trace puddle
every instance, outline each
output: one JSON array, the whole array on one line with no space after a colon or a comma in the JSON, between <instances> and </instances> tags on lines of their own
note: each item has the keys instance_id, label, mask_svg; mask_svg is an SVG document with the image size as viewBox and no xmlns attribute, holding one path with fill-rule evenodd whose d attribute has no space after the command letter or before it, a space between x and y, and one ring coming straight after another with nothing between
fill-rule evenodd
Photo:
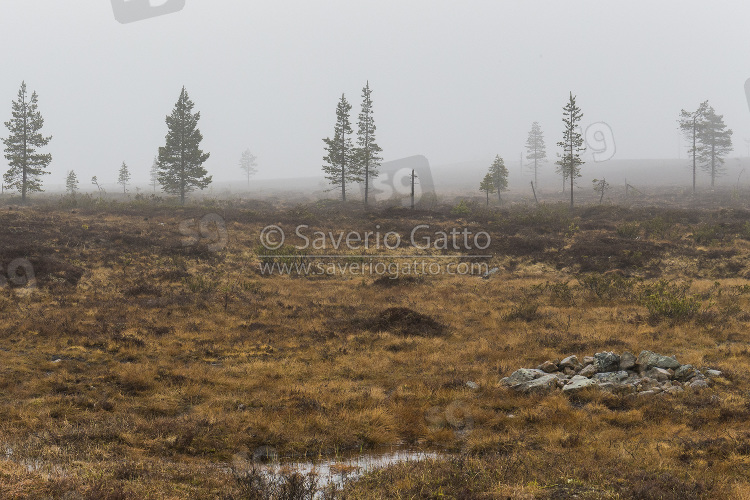
<instances>
[{"instance_id":1,"label":"puddle","mask_svg":"<svg viewBox=\"0 0 750 500\"><path fill-rule=\"evenodd\" d=\"M409 462L440 458L446 455L437 452L406 450L400 450L387 453L371 454L364 453L342 458L307 462L294 462L263 465L263 471L271 477L278 478L283 474L296 473L306 476L311 473L315 473L317 477L317 484L319 489L324 489L331 485L341 488L345 482L356 479L373 470L404 462ZM320 492L316 498L323 495Z\"/></svg>"}]
</instances>

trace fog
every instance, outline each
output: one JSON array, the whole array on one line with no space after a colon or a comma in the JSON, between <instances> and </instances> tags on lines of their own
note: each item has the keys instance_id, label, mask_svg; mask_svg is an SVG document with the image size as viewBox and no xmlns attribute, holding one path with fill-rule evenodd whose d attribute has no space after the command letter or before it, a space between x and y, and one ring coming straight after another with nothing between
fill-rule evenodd
<instances>
[{"instance_id":1,"label":"fog","mask_svg":"<svg viewBox=\"0 0 750 500\"><path fill-rule=\"evenodd\" d=\"M434 166L489 164L496 153L517 166L532 122L540 121L553 162L562 136L561 110L572 90L584 114L583 125L604 121L612 131L617 151L611 161L687 159L676 126L680 109L694 109L706 98L734 132L735 156L747 156L746 138L750 138L750 114L743 87L750 74L750 43L747 36L750 5L744 2L646 1L466 1L425 0L232 2L187 1L183 11L128 24L117 23L110 2L77 2L53 0L4 0L0 28L4 64L0 84L0 121L7 121L22 79L38 94L53 161L43 183L49 189L63 184L67 170L75 170L85 189L92 174L113 185L121 162L129 164L136 182L146 184L151 163L166 134L165 116L171 111L184 84L202 117L203 149L212 153L205 166L218 184L243 180L238 164L241 152L248 147L258 156L258 179L320 177L325 138L333 134L336 102L343 92L353 105L352 118L356 122L362 88L368 80L373 91L378 140L385 160L423 154ZM604 162L584 164L583 171L602 167Z\"/></svg>"}]
</instances>

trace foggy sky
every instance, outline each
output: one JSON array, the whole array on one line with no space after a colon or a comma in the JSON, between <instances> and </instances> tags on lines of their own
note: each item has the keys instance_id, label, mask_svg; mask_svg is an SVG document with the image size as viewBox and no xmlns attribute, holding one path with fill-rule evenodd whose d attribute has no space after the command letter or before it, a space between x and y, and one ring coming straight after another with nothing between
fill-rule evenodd
<instances>
[{"instance_id":1,"label":"foggy sky","mask_svg":"<svg viewBox=\"0 0 750 500\"><path fill-rule=\"evenodd\" d=\"M352 119L355 123L363 87L368 79L372 88L378 139L386 161L421 153L434 165L478 160L490 162L496 153L517 162L532 122L540 121L553 162L562 133L561 110L572 90L584 114L583 124L606 121L616 135L617 159L676 158L678 153L677 117L681 108L694 109L706 98L734 131L735 155L745 156L750 132L750 114L742 85L750 75L750 6L747 2L665 1L525 1L361 0L230 1L188 0L184 11L127 25L116 23L109 1L3 0L0 28L3 67L0 80L0 122L7 121L22 79L37 92L53 159L45 185L62 184L67 171L74 168L85 190L93 174L106 183L115 183L120 163L127 162L137 182L147 183L148 171L166 133L165 116L170 113L184 84L202 117L203 148L212 155L205 166L218 182L244 179L237 165L242 151L248 147L259 157L259 178L320 176L325 137L332 136L337 101L343 92L353 105ZM5 159L0 157L0 170L7 170Z\"/></svg>"}]
</instances>

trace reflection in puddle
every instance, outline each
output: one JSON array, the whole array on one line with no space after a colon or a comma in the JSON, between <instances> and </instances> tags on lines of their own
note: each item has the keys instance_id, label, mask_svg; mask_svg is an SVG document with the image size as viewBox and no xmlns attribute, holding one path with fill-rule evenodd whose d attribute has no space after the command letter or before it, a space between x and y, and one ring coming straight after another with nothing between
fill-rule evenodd
<instances>
[{"instance_id":1,"label":"reflection in puddle","mask_svg":"<svg viewBox=\"0 0 750 500\"><path fill-rule=\"evenodd\" d=\"M264 466L264 471L271 476L276 477L290 473L298 473L304 476L314 472L317 476L318 488L323 489L331 485L341 488L345 481L359 478L364 474L376 469L403 462L416 461L440 458L444 456L439 453L422 451L402 450L384 454L360 454L345 458L341 458L311 462L307 462L276 464L271 464Z\"/></svg>"}]
</instances>

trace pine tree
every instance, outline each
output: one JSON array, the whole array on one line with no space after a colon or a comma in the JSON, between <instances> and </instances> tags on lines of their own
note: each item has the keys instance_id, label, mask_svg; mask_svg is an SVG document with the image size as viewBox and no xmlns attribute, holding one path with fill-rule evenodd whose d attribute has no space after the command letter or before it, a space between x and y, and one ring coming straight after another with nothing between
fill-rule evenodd
<instances>
[{"instance_id":1,"label":"pine tree","mask_svg":"<svg viewBox=\"0 0 750 500\"><path fill-rule=\"evenodd\" d=\"M693 194L696 190L697 167L699 146L699 137L698 132L704 125L705 117L708 110L708 101L705 101L699 105L697 110L693 112L689 112L685 110L681 110L680 117L678 121L679 127L690 145L688 151L692 159L692 180Z\"/></svg>"},{"instance_id":2,"label":"pine tree","mask_svg":"<svg viewBox=\"0 0 750 500\"><path fill-rule=\"evenodd\" d=\"M570 207L573 208L574 204L574 183L575 179L581 176L580 171L580 166L584 163L580 156L585 150L583 137L578 131L578 124L583 116L580 109L576 104L576 97L570 92L569 101L563 109L563 121L565 125L563 140L557 143L563 150L563 154L558 162L559 170L565 178L570 179Z\"/></svg>"},{"instance_id":3,"label":"pine tree","mask_svg":"<svg viewBox=\"0 0 750 500\"><path fill-rule=\"evenodd\" d=\"M158 180L164 191L170 194L179 195L181 204L184 205L186 194L196 189L205 189L212 181L212 176L207 176L207 172L202 165L210 158L210 153L205 153L199 148L203 137L197 126L200 116L200 112L192 113L194 104L183 87L179 98L171 114L165 118L168 129L165 146L159 148L158 162L159 166Z\"/></svg>"},{"instance_id":4,"label":"pine tree","mask_svg":"<svg viewBox=\"0 0 750 500\"><path fill-rule=\"evenodd\" d=\"M78 192L79 183L75 172L72 170L68 172L66 180L66 190L68 194L74 195Z\"/></svg>"},{"instance_id":5,"label":"pine tree","mask_svg":"<svg viewBox=\"0 0 750 500\"><path fill-rule=\"evenodd\" d=\"M250 176L257 174L257 157L253 155L249 148L242 153L240 161L240 167L246 174L247 178L248 190L250 186Z\"/></svg>"},{"instance_id":6,"label":"pine tree","mask_svg":"<svg viewBox=\"0 0 750 500\"><path fill-rule=\"evenodd\" d=\"M600 180L598 179L592 179L593 188L596 193L600 195L599 204L603 202L604 195L611 187L609 183L604 178Z\"/></svg>"},{"instance_id":7,"label":"pine tree","mask_svg":"<svg viewBox=\"0 0 750 500\"><path fill-rule=\"evenodd\" d=\"M711 187L714 187L716 177L723 175L726 171L724 164L724 157L733 150L731 137L733 133L732 129L727 129L726 125L723 120L723 115L717 115L713 107L708 106L703 119L701 126L698 130L698 141L699 145L698 149L697 160L700 164L701 168L711 176Z\"/></svg>"},{"instance_id":8,"label":"pine tree","mask_svg":"<svg viewBox=\"0 0 750 500\"><path fill-rule=\"evenodd\" d=\"M51 154L44 154L38 153L38 149L47 145L53 137L44 137L40 132L44 124L44 120L38 109L38 96L34 91L29 99L25 82L22 82L18 95L18 100L12 102L12 119L4 124L11 134L3 140L5 147L4 153L10 167L4 175L4 183L7 188L14 189L21 192L21 202L25 203L28 192L42 192L40 176L50 173L44 170L49 166L52 159Z\"/></svg>"},{"instance_id":9,"label":"pine tree","mask_svg":"<svg viewBox=\"0 0 750 500\"><path fill-rule=\"evenodd\" d=\"M504 159L497 155L489 169L489 175L491 176L495 190L492 192L497 192L499 202L502 203L501 193L508 190L508 176L509 172L504 163Z\"/></svg>"},{"instance_id":10,"label":"pine tree","mask_svg":"<svg viewBox=\"0 0 750 500\"><path fill-rule=\"evenodd\" d=\"M155 157L150 171L150 182L153 187L154 194L156 191L157 186L159 183L158 177L159 171L158 157Z\"/></svg>"},{"instance_id":11,"label":"pine tree","mask_svg":"<svg viewBox=\"0 0 750 500\"><path fill-rule=\"evenodd\" d=\"M105 191L101 186L98 181L97 176L93 176L91 180L91 183L96 186L98 190L99 197L101 200L102 195Z\"/></svg>"},{"instance_id":12,"label":"pine tree","mask_svg":"<svg viewBox=\"0 0 750 500\"><path fill-rule=\"evenodd\" d=\"M346 201L346 182L362 182L362 175L353 159L354 153L351 138L352 131L349 114L352 106L347 101L343 93L336 109L336 121L333 139L329 138L323 139L326 145L327 155L323 158L326 163L322 168L330 184L334 186L341 186L342 201Z\"/></svg>"},{"instance_id":13,"label":"pine tree","mask_svg":"<svg viewBox=\"0 0 750 500\"><path fill-rule=\"evenodd\" d=\"M538 186L538 170L540 163L544 162L547 157L545 144L542 130L538 122L533 122L526 144L527 152L526 159L531 161L529 165L534 173L534 184Z\"/></svg>"},{"instance_id":14,"label":"pine tree","mask_svg":"<svg viewBox=\"0 0 750 500\"><path fill-rule=\"evenodd\" d=\"M479 187L480 191L485 192L486 194L486 203L489 207L489 195L496 192L495 184L491 173L489 171L485 176L481 182Z\"/></svg>"},{"instance_id":15,"label":"pine tree","mask_svg":"<svg viewBox=\"0 0 750 500\"><path fill-rule=\"evenodd\" d=\"M123 162L120 168L119 173L118 180L117 182L123 186L123 192L125 195L127 185L130 183L131 175L127 166L125 162Z\"/></svg>"},{"instance_id":16,"label":"pine tree","mask_svg":"<svg viewBox=\"0 0 750 500\"><path fill-rule=\"evenodd\" d=\"M371 94L368 81L362 92L363 101L361 111L358 118L357 146L354 151L356 168L361 174L364 179L364 204L368 205L368 198L370 187L370 178L378 177L378 167L380 166L382 159L379 154L382 150L376 142L375 134L376 128L374 121Z\"/></svg>"}]
</instances>

